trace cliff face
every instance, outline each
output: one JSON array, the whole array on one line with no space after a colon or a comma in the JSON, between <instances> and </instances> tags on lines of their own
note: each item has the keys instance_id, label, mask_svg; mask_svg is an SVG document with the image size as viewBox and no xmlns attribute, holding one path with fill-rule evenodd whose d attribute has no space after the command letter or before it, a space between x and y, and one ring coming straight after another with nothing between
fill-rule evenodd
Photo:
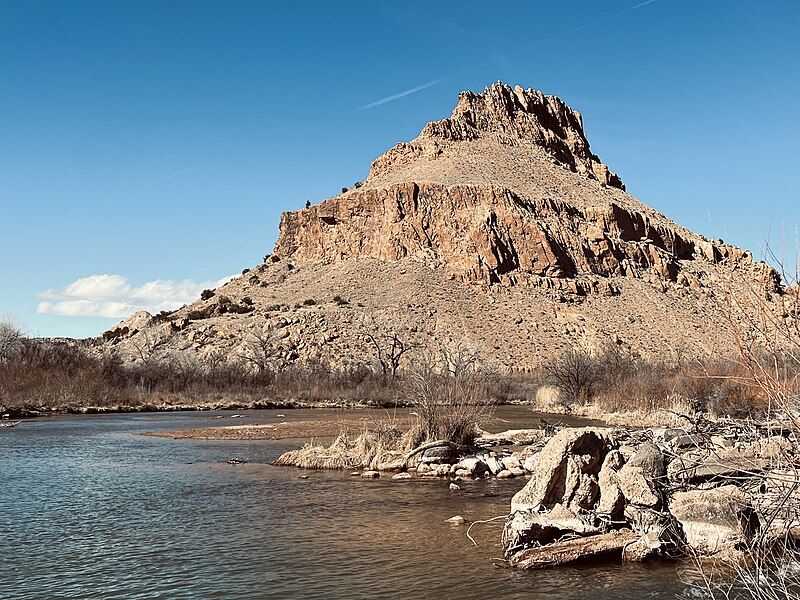
<instances>
[{"instance_id":1,"label":"cliff face","mask_svg":"<svg viewBox=\"0 0 800 600\"><path fill-rule=\"evenodd\" d=\"M755 262L749 252L697 235L626 193L623 183L591 150L580 115L556 97L495 83L481 93L463 92L450 117L427 124L416 139L400 143L373 162L368 178L354 189L302 210L283 214L273 256L218 289L216 293L166 316L140 315L105 335L105 343L132 361L148 347L157 355L190 354L201 360L247 355L249 338L268 332L279 348L278 361L285 364L319 359L338 366L370 362L371 350L363 335L365 325L399 332L419 348L458 339L498 369L526 370L573 346L596 348L612 342L651 358L701 357L729 351L734 339L731 305L760 297L783 315L781 279L769 265Z\"/></svg>"},{"instance_id":2,"label":"cliff face","mask_svg":"<svg viewBox=\"0 0 800 600\"><path fill-rule=\"evenodd\" d=\"M495 83L480 94L464 92L450 118L426 124L418 139L397 146L375 162L365 185L310 208L283 214L275 254L295 259L335 261L367 256L389 261L417 255L432 259L438 266L464 279L489 283L537 283L536 278L640 277L647 271L666 281L676 282L681 271L681 261L702 260L718 263L727 258L736 263L752 263L749 253L697 236L625 194L623 183L591 152L580 115L556 97ZM521 156L525 174L538 185L503 180L505 170ZM493 164L494 172L474 173L474 162Z\"/></svg>"},{"instance_id":3,"label":"cliff face","mask_svg":"<svg viewBox=\"0 0 800 600\"><path fill-rule=\"evenodd\" d=\"M587 275L638 277L643 270L652 270L665 280L676 281L682 260L691 260L698 256L710 260L720 260L724 249L718 244L684 236L682 232L662 223L655 222L646 214L631 211L614 203L600 209L584 211L562 200L525 198L508 189L485 186L445 186L433 183L406 183L392 185L386 188L357 191L296 213L284 213L280 226L281 234L275 249L276 254L302 260L343 260L363 256L394 260L418 254L427 254L448 270L466 279L498 283L505 279L514 284L530 275L563 278L574 278ZM749 261L750 256L742 251L736 258Z\"/></svg>"}]
</instances>

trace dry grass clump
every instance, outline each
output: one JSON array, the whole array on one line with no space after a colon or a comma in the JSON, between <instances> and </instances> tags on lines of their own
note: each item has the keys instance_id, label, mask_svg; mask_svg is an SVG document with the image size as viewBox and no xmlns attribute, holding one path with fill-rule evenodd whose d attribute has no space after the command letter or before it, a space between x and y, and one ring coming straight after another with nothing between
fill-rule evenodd
<instances>
[{"instance_id":1,"label":"dry grass clump","mask_svg":"<svg viewBox=\"0 0 800 600\"><path fill-rule=\"evenodd\" d=\"M414 405L415 424L409 429L404 429L391 417L376 423L356 436L342 432L330 446L309 444L298 450L287 452L278 459L277 464L317 469L348 469L367 468L381 470L403 469L405 462L405 454L427 442L440 441L463 447L473 445L478 433L478 422L489 416L491 407L489 388L492 384L484 372L477 368L477 358L459 345L425 356L403 381L407 384L408 398Z\"/></svg>"},{"instance_id":2,"label":"dry grass clump","mask_svg":"<svg viewBox=\"0 0 800 600\"><path fill-rule=\"evenodd\" d=\"M299 449L286 452L277 460L275 464L310 469L386 469L390 467L399 468L404 456L412 447L412 436L393 424L379 423L377 429L366 429L355 436L343 431L329 447L312 443Z\"/></svg>"}]
</instances>

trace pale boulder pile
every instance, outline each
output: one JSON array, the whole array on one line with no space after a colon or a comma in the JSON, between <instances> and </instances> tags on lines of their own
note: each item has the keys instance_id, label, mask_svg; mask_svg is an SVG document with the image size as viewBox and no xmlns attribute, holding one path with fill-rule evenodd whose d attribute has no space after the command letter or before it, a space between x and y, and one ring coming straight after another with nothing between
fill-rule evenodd
<instances>
[{"instance_id":1,"label":"pale boulder pile","mask_svg":"<svg viewBox=\"0 0 800 600\"><path fill-rule=\"evenodd\" d=\"M511 512L503 530L502 543L511 566L526 569L554 566L590 556L605 555L636 562L653 557L701 556L731 560L737 558L756 535L777 535L799 525L791 520L795 516L774 511L780 498L784 498L792 478L786 468L796 460L794 437L787 433L753 440L745 429L731 424L723 435L691 434L679 429L653 429L634 432L600 428L564 429L550 439L542 449L528 457L532 472L530 482L511 499Z\"/></svg>"}]
</instances>

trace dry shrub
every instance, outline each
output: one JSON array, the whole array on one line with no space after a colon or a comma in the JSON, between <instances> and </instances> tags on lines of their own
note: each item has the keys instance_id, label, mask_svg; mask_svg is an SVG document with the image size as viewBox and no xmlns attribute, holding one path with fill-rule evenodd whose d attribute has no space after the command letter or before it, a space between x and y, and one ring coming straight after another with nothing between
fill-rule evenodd
<instances>
[{"instance_id":1,"label":"dry shrub","mask_svg":"<svg viewBox=\"0 0 800 600\"><path fill-rule=\"evenodd\" d=\"M428 441L445 440L459 445L468 446L473 444L477 435L477 424L491 413L491 405L487 385L487 375L479 368L477 357L468 351L462 343L454 346L445 346L436 353L428 353L416 366L409 378L410 396L414 405L417 418L416 433L417 445Z\"/></svg>"},{"instance_id":2,"label":"dry shrub","mask_svg":"<svg viewBox=\"0 0 800 600\"><path fill-rule=\"evenodd\" d=\"M743 487L755 509L761 528L743 551L741 560L718 570L698 558L695 562L695 589L708 598L750 598L760 600L797 600L800 596L800 553L797 548L800 523L800 470L795 453L800 434L800 299L797 286L797 273L787 279L784 269L783 279L795 285L783 288L772 275L756 286L743 278L738 283L739 293L729 293L729 323L734 333L737 355L725 372L714 375L714 379L724 381L733 387L728 396L735 399L736 391L742 389L759 401L763 421L753 423L754 437L763 439L764 431L779 432L783 439L768 452L761 452L761 456L770 460L769 465L752 473ZM780 263L772 254L773 263ZM767 429L762 422L770 423Z\"/></svg>"},{"instance_id":3,"label":"dry shrub","mask_svg":"<svg viewBox=\"0 0 800 600\"><path fill-rule=\"evenodd\" d=\"M52 409L75 411L88 407L113 409L143 407L166 403L184 406L200 403L207 404L216 397L241 399L242 406L277 401L324 401L349 402L384 406L396 403L399 386L395 381L387 385L384 378L363 364L334 369L323 359L278 368L269 335L250 339L243 356L212 353L203 358L184 353L159 353L157 342L145 336L137 346L137 362L124 364L114 352L100 354L88 343L27 339L13 325L0 321L0 414L23 416L32 412Z\"/></svg>"},{"instance_id":4,"label":"dry shrub","mask_svg":"<svg viewBox=\"0 0 800 600\"><path fill-rule=\"evenodd\" d=\"M561 390L563 401L581 404L593 403L606 413L631 412L650 413L667 410L686 410L740 418L762 416L766 409L765 397L762 390L749 380L749 371L731 360L687 363L678 359L673 361L648 361L617 346L611 345L596 352L572 349L544 366L544 382Z\"/></svg>"}]
</instances>

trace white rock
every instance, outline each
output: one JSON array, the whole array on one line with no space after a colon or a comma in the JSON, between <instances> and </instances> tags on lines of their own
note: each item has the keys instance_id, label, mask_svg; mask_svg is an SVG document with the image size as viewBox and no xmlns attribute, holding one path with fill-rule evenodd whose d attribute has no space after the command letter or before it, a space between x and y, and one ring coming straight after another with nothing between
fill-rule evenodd
<instances>
[{"instance_id":1,"label":"white rock","mask_svg":"<svg viewBox=\"0 0 800 600\"><path fill-rule=\"evenodd\" d=\"M465 520L461 515L456 515L446 520L446 522L455 525L464 525L466 521Z\"/></svg>"}]
</instances>

